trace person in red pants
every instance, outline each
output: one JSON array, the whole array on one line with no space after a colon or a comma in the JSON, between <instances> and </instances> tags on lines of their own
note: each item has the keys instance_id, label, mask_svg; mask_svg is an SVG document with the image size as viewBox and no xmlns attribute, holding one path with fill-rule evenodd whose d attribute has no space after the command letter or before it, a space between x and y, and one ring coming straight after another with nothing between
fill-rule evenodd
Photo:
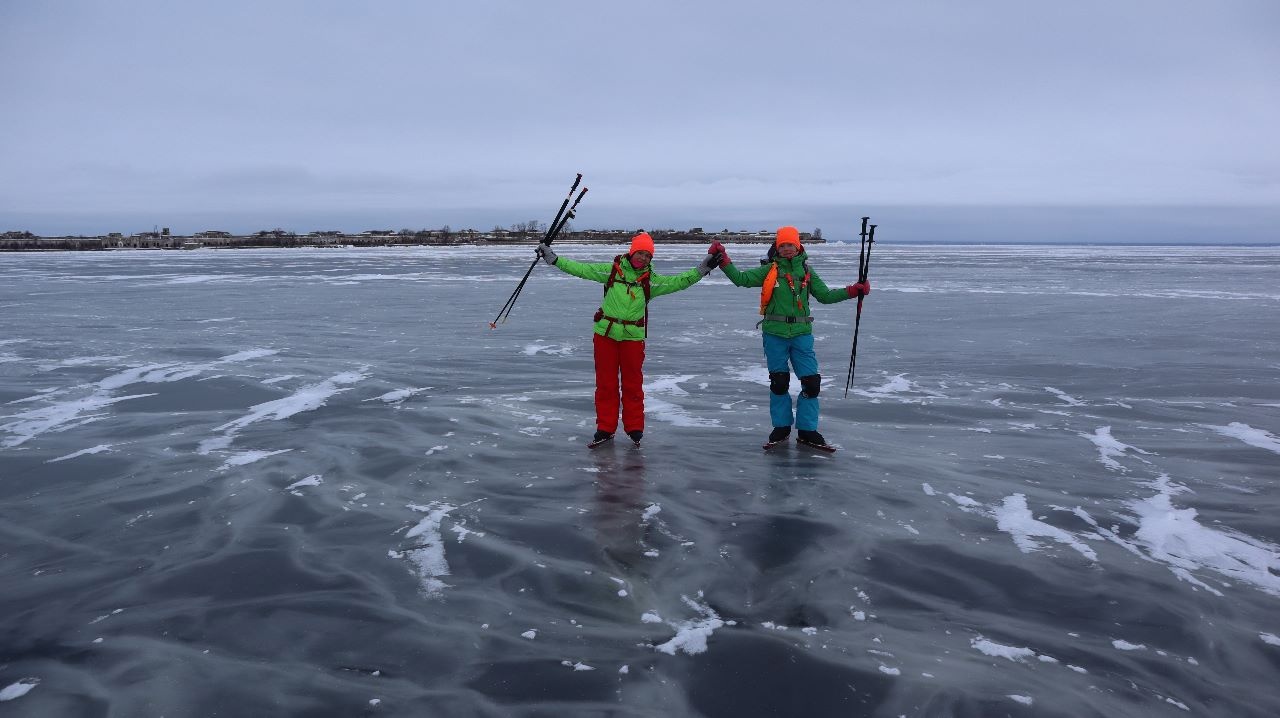
<instances>
[{"instance_id":1,"label":"person in red pants","mask_svg":"<svg viewBox=\"0 0 1280 718\"><path fill-rule=\"evenodd\" d=\"M717 255L708 254L698 266L673 276L660 276L650 266L654 251L653 237L643 232L634 236L628 252L614 257L611 262L585 263L557 256L548 244L539 244L536 253L543 260L569 274L604 284L604 293L600 308L596 311L593 337L596 383L595 400L597 429L592 444L610 440L617 429L620 403L624 430L637 445L644 434L643 365L647 332L647 305L652 298L673 293L692 286L716 266Z\"/></svg>"}]
</instances>

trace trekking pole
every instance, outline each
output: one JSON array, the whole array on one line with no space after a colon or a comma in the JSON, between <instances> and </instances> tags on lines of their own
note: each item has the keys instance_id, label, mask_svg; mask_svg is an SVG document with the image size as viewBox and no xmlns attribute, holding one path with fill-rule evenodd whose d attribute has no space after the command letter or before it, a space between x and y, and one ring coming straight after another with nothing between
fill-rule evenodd
<instances>
[{"instance_id":1,"label":"trekking pole","mask_svg":"<svg viewBox=\"0 0 1280 718\"><path fill-rule=\"evenodd\" d=\"M570 207L569 203L582 178L582 174L578 173L570 189L543 238L541 244L550 245L558 235L568 221L576 215L576 207L586 193L588 188L583 188ZM498 323L505 323L531 273L541 258L535 258L512 294L489 325L491 329L496 329Z\"/></svg>"},{"instance_id":2,"label":"trekking pole","mask_svg":"<svg viewBox=\"0 0 1280 718\"><path fill-rule=\"evenodd\" d=\"M546 247L558 237L566 223L576 215L576 207L588 190L583 188L567 213L561 218L557 215L558 222L554 226L549 228L542 242ZM506 314L501 316L501 322L505 323L516 301L520 295L530 275L540 258L536 258L517 287L505 308Z\"/></svg>"},{"instance_id":3,"label":"trekking pole","mask_svg":"<svg viewBox=\"0 0 1280 718\"><path fill-rule=\"evenodd\" d=\"M513 293L500 310L494 321L489 323L490 329L496 329L496 325L505 312L509 312L537 262L536 258ZM578 173L566 197L563 201L552 223L548 228L548 233L544 235L542 242L546 243L551 231L560 219L582 178L582 174Z\"/></svg>"},{"instance_id":4,"label":"trekking pole","mask_svg":"<svg viewBox=\"0 0 1280 718\"><path fill-rule=\"evenodd\" d=\"M868 273L870 257L876 225L870 225L868 230L868 223L869 217L862 217L863 226L862 231L864 252L860 249L858 282L866 282ZM855 330L852 347L850 363L844 396L847 397L854 375L862 306L865 295L859 294L855 322Z\"/></svg>"}]
</instances>

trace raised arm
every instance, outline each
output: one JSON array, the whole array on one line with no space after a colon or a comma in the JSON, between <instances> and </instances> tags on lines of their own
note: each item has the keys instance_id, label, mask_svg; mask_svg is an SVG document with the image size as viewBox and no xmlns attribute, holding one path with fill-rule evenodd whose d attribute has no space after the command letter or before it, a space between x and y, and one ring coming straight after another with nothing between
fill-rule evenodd
<instances>
[{"instance_id":1,"label":"raised arm","mask_svg":"<svg viewBox=\"0 0 1280 718\"><path fill-rule=\"evenodd\" d=\"M670 294L688 288L700 280L704 275L695 267L675 275L667 276L651 275L652 279L650 284L651 290L651 298Z\"/></svg>"},{"instance_id":2,"label":"raised arm","mask_svg":"<svg viewBox=\"0 0 1280 718\"><path fill-rule=\"evenodd\" d=\"M573 276L601 283L606 283L612 270L612 263L605 262L601 263L589 263L581 262L561 257L554 260L553 265L562 271Z\"/></svg>"},{"instance_id":3,"label":"raised arm","mask_svg":"<svg viewBox=\"0 0 1280 718\"><path fill-rule=\"evenodd\" d=\"M826 285L816 272L810 270L810 284L811 296L821 304L833 304L857 297L861 294L869 294L870 290L869 282L845 286L832 289Z\"/></svg>"},{"instance_id":4,"label":"raised arm","mask_svg":"<svg viewBox=\"0 0 1280 718\"><path fill-rule=\"evenodd\" d=\"M739 271L732 262L720 266L726 277L735 285L741 287L758 287L763 285L765 277L768 274L769 266L765 265L745 271Z\"/></svg>"}]
</instances>

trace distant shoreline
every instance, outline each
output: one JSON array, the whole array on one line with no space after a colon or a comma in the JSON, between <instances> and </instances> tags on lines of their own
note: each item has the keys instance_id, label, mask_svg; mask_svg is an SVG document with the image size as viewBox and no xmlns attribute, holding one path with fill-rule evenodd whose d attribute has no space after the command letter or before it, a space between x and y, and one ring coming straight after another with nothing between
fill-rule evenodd
<instances>
[{"instance_id":1,"label":"distant shoreline","mask_svg":"<svg viewBox=\"0 0 1280 718\"><path fill-rule=\"evenodd\" d=\"M0 236L0 251L98 251L281 248L349 248L403 246L533 246L543 239L542 232L523 232L462 230L455 232L446 229L396 232L372 231L354 235L335 232L320 232L303 235L277 230L242 235L213 231L186 236L172 235L167 232L148 232L127 236L122 235L41 237L27 232L7 232ZM774 238L774 232L732 232L704 233L700 229L688 231L650 230L656 244L708 244L713 241L740 244L770 244ZM605 231L563 232L556 240L562 243L624 245L628 244L636 231ZM811 244L824 243L824 239L802 232L801 241Z\"/></svg>"},{"instance_id":2,"label":"distant shoreline","mask_svg":"<svg viewBox=\"0 0 1280 718\"><path fill-rule=\"evenodd\" d=\"M15 232L0 234L0 252L105 251L136 251L214 249L428 247L532 247L541 240L541 234L514 236L463 230L445 235L435 231L410 234L365 233L354 235L331 233L300 235L289 233L259 233L252 235L188 236L147 233L125 237L120 235L47 237ZM1280 242L1158 242L999 241L892 240L879 239L877 243L889 241L895 246L1044 247L1075 247L1098 248L1126 247L1213 248L1280 248ZM713 241L729 244L771 244L773 232L728 232L706 233L650 231L656 244L677 245L706 245ZM628 244L635 231L569 231L556 239L561 244L607 245L615 246ZM804 244L857 245L857 240L827 240L802 233Z\"/></svg>"}]
</instances>

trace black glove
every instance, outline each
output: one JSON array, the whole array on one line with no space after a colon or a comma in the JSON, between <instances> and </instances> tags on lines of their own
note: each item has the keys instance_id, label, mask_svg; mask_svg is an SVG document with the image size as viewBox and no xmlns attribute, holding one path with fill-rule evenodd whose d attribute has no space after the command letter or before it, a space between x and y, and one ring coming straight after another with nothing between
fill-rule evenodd
<instances>
[{"instance_id":1,"label":"black glove","mask_svg":"<svg viewBox=\"0 0 1280 718\"><path fill-rule=\"evenodd\" d=\"M704 277L710 273L717 265L717 255L713 254L706 254L697 267L699 274Z\"/></svg>"},{"instance_id":2,"label":"black glove","mask_svg":"<svg viewBox=\"0 0 1280 718\"><path fill-rule=\"evenodd\" d=\"M535 254L549 265L555 265L558 259L557 255L554 252L549 245L540 243L535 250Z\"/></svg>"}]
</instances>

